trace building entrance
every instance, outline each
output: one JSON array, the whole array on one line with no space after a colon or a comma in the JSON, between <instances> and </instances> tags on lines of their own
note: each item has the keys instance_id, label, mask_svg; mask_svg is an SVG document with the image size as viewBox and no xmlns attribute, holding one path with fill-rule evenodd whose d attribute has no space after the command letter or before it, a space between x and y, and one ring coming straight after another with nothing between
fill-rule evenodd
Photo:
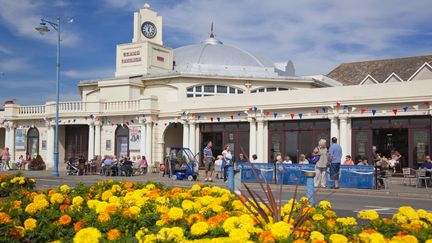
<instances>
[{"instance_id":1,"label":"building entrance","mask_svg":"<svg viewBox=\"0 0 432 243\"><path fill-rule=\"evenodd\" d=\"M391 152L398 151L402 156L400 160L398 171L400 171L400 168L408 167L408 159L407 161L408 155L408 128L401 128L397 129L373 129L373 143L376 147L376 152L387 158L391 158Z\"/></svg>"},{"instance_id":2,"label":"building entrance","mask_svg":"<svg viewBox=\"0 0 432 243\"><path fill-rule=\"evenodd\" d=\"M68 159L75 159L80 157L78 156L83 156L84 158L88 158L88 141L89 129L87 125L68 125L67 127L66 125L65 154L65 158Z\"/></svg>"},{"instance_id":3,"label":"building entrance","mask_svg":"<svg viewBox=\"0 0 432 243\"><path fill-rule=\"evenodd\" d=\"M223 133L221 132L203 132L201 142L202 140L201 147L201 152L207 145L208 141L212 141L213 145L213 147L212 149L214 157L218 157L217 156L222 154L224 144L223 143Z\"/></svg>"}]
</instances>

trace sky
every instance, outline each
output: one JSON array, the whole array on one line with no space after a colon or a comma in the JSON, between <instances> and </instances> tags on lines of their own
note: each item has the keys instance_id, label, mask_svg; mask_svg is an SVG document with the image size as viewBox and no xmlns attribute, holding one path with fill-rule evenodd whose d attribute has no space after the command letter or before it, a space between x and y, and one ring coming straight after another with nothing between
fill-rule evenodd
<instances>
[{"instance_id":1,"label":"sky","mask_svg":"<svg viewBox=\"0 0 432 243\"><path fill-rule=\"evenodd\" d=\"M185 45L198 43L208 38L211 23L214 22L216 37L227 44L237 46L276 62L293 60L298 75L326 74L338 65L345 62L432 54L432 26L430 22L430 0L361 0L270 0L266 1L248 0L70 0L0 0L0 105L6 100L13 100L20 105L42 104L55 99L55 90L56 34L54 30L42 36L34 30L42 16L53 20L57 16L74 18L73 23L62 23L61 76L61 100L81 100L76 84L81 80L86 80L113 76L115 71L115 49L117 44L131 42L133 31L133 12L141 8L146 2L163 17L163 32L164 44L174 48Z\"/></svg>"}]
</instances>

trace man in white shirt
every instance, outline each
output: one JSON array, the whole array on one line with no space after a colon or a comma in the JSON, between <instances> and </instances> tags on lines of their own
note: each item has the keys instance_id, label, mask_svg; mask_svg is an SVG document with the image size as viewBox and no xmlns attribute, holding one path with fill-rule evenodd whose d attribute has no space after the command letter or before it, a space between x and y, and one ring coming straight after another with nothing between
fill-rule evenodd
<instances>
[{"instance_id":1,"label":"man in white shirt","mask_svg":"<svg viewBox=\"0 0 432 243\"><path fill-rule=\"evenodd\" d=\"M286 155L288 156L285 156L285 160L281 163L286 164L292 164L292 162L290 156Z\"/></svg>"}]
</instances>

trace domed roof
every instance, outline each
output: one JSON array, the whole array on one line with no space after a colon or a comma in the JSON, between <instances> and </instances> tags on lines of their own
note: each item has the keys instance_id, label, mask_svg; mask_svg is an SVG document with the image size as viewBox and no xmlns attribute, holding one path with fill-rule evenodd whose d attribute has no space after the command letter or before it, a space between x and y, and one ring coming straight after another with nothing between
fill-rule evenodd
<instances>
[{"instance_id":1,"label":"domed roof","mask_svg":"<svg viewBox=\"0 0 432 243\"><path fill-rule=\"evenodd\" d=\"M209 39L199 44L188 45L174 49L174 54L175 70L181 72L191 72L195 73L231 75L240 75L244 74L262 76L274 76L275 72L275 67L272 62L264 58L260 57L240 48L233 46L224 44L215 38L213 32Z\"/></svg>"}]
</instances>

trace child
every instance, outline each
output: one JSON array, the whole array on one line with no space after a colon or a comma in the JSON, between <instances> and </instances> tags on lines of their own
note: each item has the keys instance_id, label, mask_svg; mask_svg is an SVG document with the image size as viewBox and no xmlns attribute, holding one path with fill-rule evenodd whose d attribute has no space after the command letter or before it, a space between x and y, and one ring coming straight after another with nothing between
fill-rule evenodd
<instances>
[{"instance_id":1,"label":"child","mask_svg":"<svg viewBox=\"0 0 432 243\"><path fill-rule=\"evenodd\" d=\"M223 155L222 157L222 155L218 155L216 160L215 163L214 169L216 174L216 178L219 179L223 178L223 168L221 168L222 162Z\"/></svg>"}]
</instances>

